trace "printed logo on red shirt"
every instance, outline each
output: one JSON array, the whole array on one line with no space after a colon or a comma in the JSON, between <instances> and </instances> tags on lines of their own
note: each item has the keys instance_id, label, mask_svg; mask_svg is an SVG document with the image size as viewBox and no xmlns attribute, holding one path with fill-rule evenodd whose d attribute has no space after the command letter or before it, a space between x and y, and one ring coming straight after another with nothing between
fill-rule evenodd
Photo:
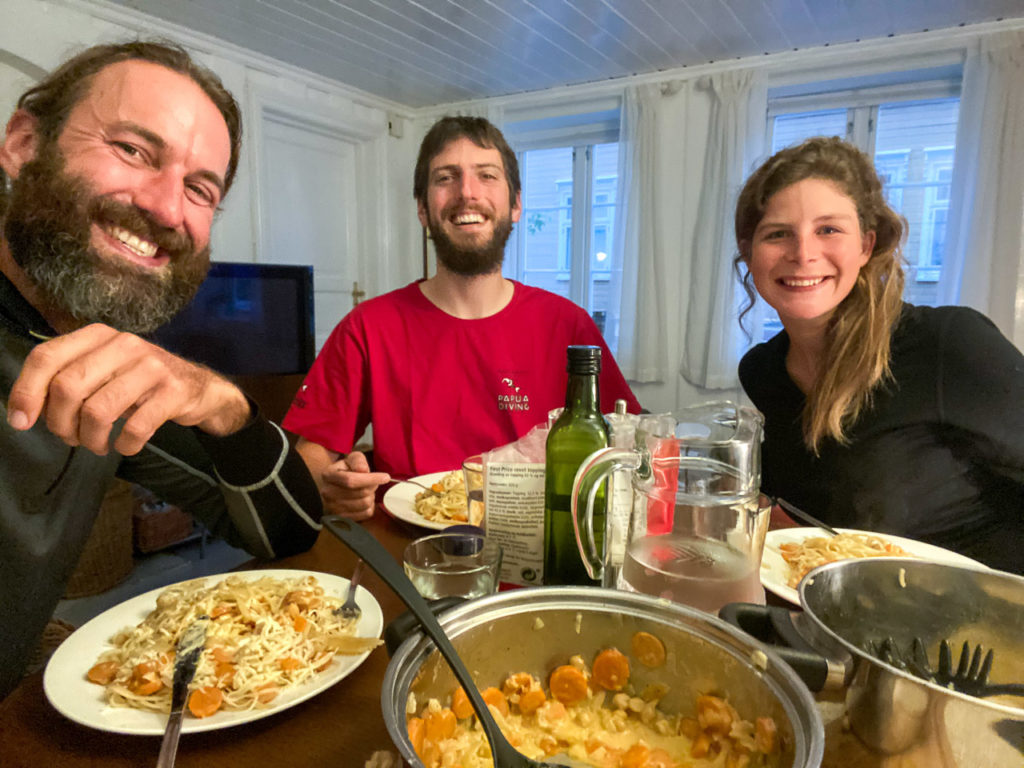
<instances>
[{"instance_id":1,"label":"printed logo on red shirt","mask_svg":"<svg viewBox=\"0 0 1024 768\"><path fill-rule=\"evenodd\" d=\"M506 377L501 380L502 384L507 390L498 394L497 403L499 411L530 411L530 403L528 394L522 393L511 378Z\"/></svg>"}]
</instances>

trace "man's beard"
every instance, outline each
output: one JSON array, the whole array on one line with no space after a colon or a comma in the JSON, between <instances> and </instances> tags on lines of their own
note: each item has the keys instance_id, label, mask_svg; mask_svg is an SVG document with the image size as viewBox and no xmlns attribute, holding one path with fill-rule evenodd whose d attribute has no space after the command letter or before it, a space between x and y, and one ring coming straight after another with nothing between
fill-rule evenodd
<instances>
[{"instance_id":1,"label":"man's beard","mask_svg":"<svg viewBox=\"0 0 1024 768\"><path fill-rule=\"evenodd\" d=\"M494 229L488 241L476 247L464 248L456 244L442 229L439 221L435 221L428 213L428 219L431 225L431 235L438 261L453 273L468 277L489 274L500 270L503 261L505 245L512 231L511 214L494 218Z\"/></svg>"},{"instance_id":2,"label":"man's beard","mask_svg":"<svg viewBox=\"0 0 1024 768\"><path fill-rule=\"evenodd\" d=\"M99 322L127 332L147 334L165 323L191 300L209 269L209 247L196 251L190 236L159 225L145 210L91 193L86 180L65 173L65 161L52 142L41 148L37 158L24 165L13 183L3 228L13 259L40 292L42 301L83 324ZM104 258L91 247L91 225L95 223L104 227L122 227L140 238L152 242L169 255L170 261L160 268L147 268L111 257Z\"/></svg>"}]
</instances>

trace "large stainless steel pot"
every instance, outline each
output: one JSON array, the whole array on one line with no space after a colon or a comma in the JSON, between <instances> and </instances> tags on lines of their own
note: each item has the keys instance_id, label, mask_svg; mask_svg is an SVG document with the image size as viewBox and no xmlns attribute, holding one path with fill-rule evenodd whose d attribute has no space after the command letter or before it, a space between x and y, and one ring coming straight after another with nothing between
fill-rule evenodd
<instances>
[{"instance_id":1,"label":"large stainless steel pot","mask_svg":"<svg viewBox=\"0 0 1024 768\"><path fill-rule=\"evenodd\" d=\"M586 587L518 589L479 599L446 611L438 618L480 687L499 685L510 672L527 671L542 679L575 653L591 659L598 651L611 645L628 650L633 633L643 630L662 638L667 650L667 664L652 671L633 664L632 679L639 691L648 683L665 683L671 687L661 706L666 711L694 715L696 695L708 692L724 693L743 718L774 717L785 745L785 766L815 768L820 765L824 745L823 726L809 691L793 671L759 643L711 615L644 595ZM408 739L405 722L410 693L420 708L431 696L444 701L456 684L447 666L427 639L417 632L398 646L386 671L381 695L384 719L392 739L409 765L422 767Z\"/></svg>"},{"instance_id":2,"label":"large stainless steel pot","mask_svg":"<svg viewBox=\"0 0 1024 768\"><path fill-rule=\"evenodd\" d=\"M931 666L937 666L937 646L945 638L957 649L964 641L994 649L995 662L989 679L995 682L1024 681L1024 578L1001 572L956 567L913 559L881 558L835 562L813 570L799 587L804 619L798 626L812 646L846 651L847 712L852 730L864 745L883 755L926 754L928 768L1021 767L1024 762L1024 701L1019 697L981 700L918 678L872 656L864 649L888 636L909 653L914 638L920 638L930 653Z\"/></svg>"}]
</instances>

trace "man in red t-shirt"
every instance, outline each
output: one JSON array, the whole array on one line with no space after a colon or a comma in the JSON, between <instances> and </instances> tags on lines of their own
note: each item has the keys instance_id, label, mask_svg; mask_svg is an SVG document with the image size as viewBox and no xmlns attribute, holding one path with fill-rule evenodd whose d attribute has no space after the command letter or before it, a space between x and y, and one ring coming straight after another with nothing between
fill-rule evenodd
<instances>
[{"instance_id":1,"label":"man in red t-shirt","mask_svg":"<svg viewBox=\"0 0 1024 768\"><path fill-rule=\"evenodd\" d=\"M358 305L335 329L309 372L282 425L301 436L297 447L321 489L325 510L361 520L373 514L376 487L392 479L457 468L465 457L509 443L546 419L549 409L564 405L567 345L594 344L603 349L602 410L610 412L616 399L625 399L632 413L640 409L594 322L582 308L555 294L506 279L500 274L505 243L521 212L519 171L515 155L498 129L483 118L444 117L433 126L422 142L413 179L419 218L435 243L437 274ZM350 450L369 424L373 427L375 471L370 471L365 455Z\"/></svg>"}]
</instances>

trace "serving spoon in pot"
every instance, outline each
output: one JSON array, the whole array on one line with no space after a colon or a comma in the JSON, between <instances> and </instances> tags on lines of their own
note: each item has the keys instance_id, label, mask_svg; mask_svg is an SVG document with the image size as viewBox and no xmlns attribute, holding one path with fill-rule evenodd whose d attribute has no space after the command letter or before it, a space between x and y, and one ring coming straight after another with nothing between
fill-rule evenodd
<instances>
[{"instance_id":1,"label":"serving spoon in pot","mask_svg":"<svg viewBox=\"0 0 1024 768\"><path fill-rule=\"evenodd\" d=\"M351 549L394 591L419 622L427 636L432 640L453 671L455 677L467 695L490 744L495 768L558 768L562 766L582 766L583 764L561 755L555 757L556 762L542 762L527 757L514 748L505 737L480 694L475 682L424 599L419 594L400 566L376 539L356 522L337 516L326 516L322 521L326 528Z\"/></svg>"}]
</instances>

